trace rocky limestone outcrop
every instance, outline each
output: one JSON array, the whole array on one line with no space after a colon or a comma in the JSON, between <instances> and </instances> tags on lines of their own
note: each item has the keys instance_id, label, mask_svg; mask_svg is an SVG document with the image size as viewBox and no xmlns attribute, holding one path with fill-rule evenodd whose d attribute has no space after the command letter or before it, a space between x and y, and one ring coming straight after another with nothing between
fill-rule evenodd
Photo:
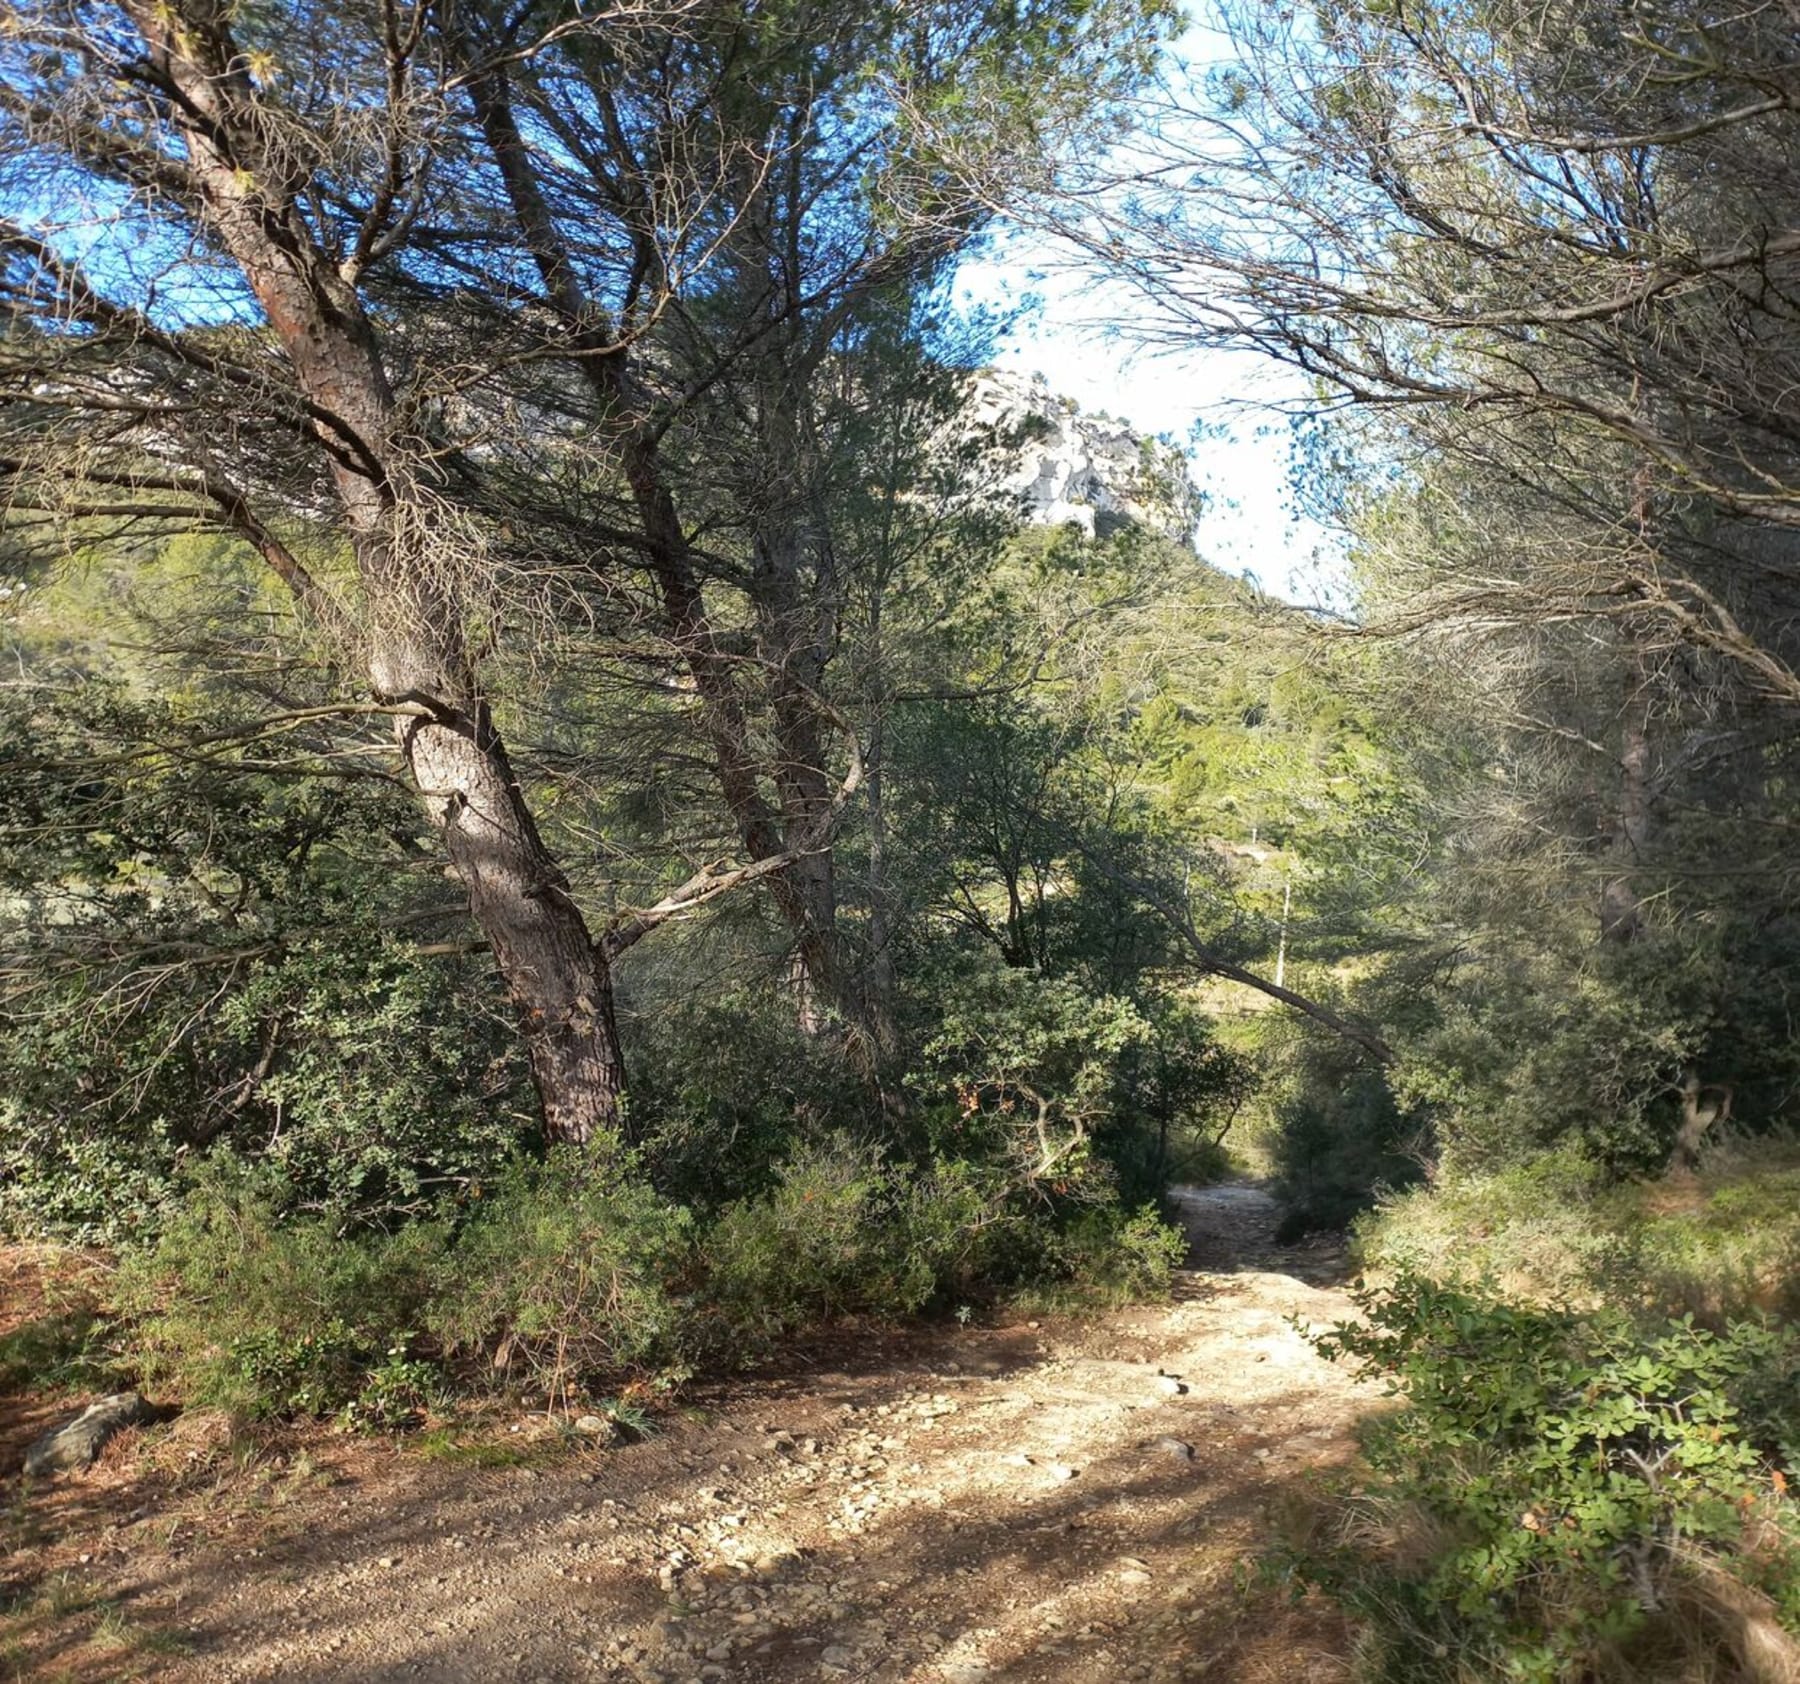
<instances>
[{"instance_id":1,"label":"rocky limestone outcrop","mask_svg":"<svg viewBox=\"0 0 1800 1684\"><path fill-rule=\"evenodd\" d=\"M985 370L974 377L967 414L969 425L996 436L1005 489L1021 498L1028 522L1044 525L1078 524L1089 536L1106 536L1128 522L1191 547L1202 501L1181 451L1104 414L1084 414L1073 401L1057 396L1041 376L1024 376L1007 371Z\"/></svg>"}]
</instances>

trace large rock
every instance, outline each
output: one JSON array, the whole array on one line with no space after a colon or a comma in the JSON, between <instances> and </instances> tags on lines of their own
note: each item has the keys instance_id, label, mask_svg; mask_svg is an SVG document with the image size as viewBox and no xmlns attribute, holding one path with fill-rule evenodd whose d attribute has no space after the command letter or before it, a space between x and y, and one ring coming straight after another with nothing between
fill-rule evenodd
<instances>
[{"instance_id":1,"label":"large rock","mask_svg":"<svg viewBox=\"0 0 1800 1684\"><path fill-rule=\"evenodd\" d=\"M40 1437L26 1452L23 1471L28 1478L91 1466L108 1439L125 1427L147 1423L155 1418L155 1412L138 1392L129 1391L102 1398L86 1408L78 1417Z\"/></svg>"},{"instance_id":2,"label":"large rock","mask_svg":"<svg viewBox=\"0 0 1800 1684\"><path fill-rule=\"evenodd\" d=\"M1139 525L1191 548L1202 501L1181 451L1108 416L1084 413L1071 401L1056 396L1042 378L989 369L975 376L970 391L966 424L1013 441L1001 472L1006 489L1020 498L1029 523L1045 525L1076 523L1091 536L1105 534L1123 524Z\"/></svg>"}]
</instances>

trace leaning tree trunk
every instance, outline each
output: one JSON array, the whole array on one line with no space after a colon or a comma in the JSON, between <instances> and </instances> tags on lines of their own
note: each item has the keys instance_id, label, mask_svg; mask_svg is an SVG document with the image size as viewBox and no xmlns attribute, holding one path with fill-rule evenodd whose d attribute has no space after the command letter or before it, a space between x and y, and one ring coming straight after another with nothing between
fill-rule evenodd
<instances>
[{"instance_id":1,"label":"leaning tree trunk","mask_svg":"<svg viewBox=\"0 0 1800 1684\"><path fill-rule=\"evenodd\" d=\"M593 941L563 874L544 846L485 703L478 701L467 715L407 722L402 743L415 781L441 830L447 854L469 895L472 914L488 941L517 1010L549 1141L589 1145L620 1131L624 1070L618 1039L609 966Z\"/></svg>"},{"instance_id":2,"label":"leaning tree trunk","mask_svg":"<svg viewBox=\"0 0 1800 1684\"><path fill-rule=\"evenodd\" d=\"M462 607L451 584L458 539L429 513L433 499L419 494L419 453L397 434L393 390L354 280L319 247L301 207L312 184L304 163L268 144L276 128L267 119L221 8L129 2L155 68L178 97L174 107L201 208L253 291L312 414L356 558L368 623L364 633L370 684L378 699L402 711L398 743L517 1010L550 1141L584 1143L615 1136L621 1124L624 1071L615 1026L610 971L537 828L475 677L462 632Z\"/></svg>"}]
</instances>

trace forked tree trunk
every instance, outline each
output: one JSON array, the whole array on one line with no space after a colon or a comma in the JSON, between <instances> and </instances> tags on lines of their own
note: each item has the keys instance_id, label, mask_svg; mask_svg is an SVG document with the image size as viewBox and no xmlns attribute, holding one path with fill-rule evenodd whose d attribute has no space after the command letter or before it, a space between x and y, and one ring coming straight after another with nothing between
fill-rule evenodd
<instances>
[{"instance_id":1,"label":"forked tree trunk","mask_svg":"<svg viewBox=\"0 0 1800 1684\"><path fill-rule=\"evenodd\" d=\"M127 0L154 67L168 85L201 210L244 275L290 365L300 394L312 409L358 569L368 621L363 633L370 685L379 700L403 709L398 744L516 1007L550 1141L587 1144L615 1135L621 1124L624 1071L616 1032L610 972L539 833L477 682L463 636L461 601L448 578L466 557L419 488L420 458L397 434L394 397L374 332L352 279L321 250L300 208L311 183L302 163L268 143L278 128L263 112L221 6Z\"/></svg>"},{"instance_id":2,"label":"forked tree trunk","mask_svg":"<svg viewBox=\"0 0 1800 1684\"><path fill-rule=\"evenodd\" d=\"M834 638L832 588L816 584L810 596L799 576L808 498L780 479L800 462L800 447L785 392L764 393L767 459L778 468L769 494L779 508L753 540L754 559L748 589L775 750L771 763L753 743L740 654L723 650L705 601L702 578L659 452L660 429L652 424L625 345L609 342L606 312L585 294L538 178L538 164L518 126L505 73L481 62L463 45L474 109L549 306L563 319L572 366L611 417L618 458L642 527L646 559L659 596L664 635L688 671L701 702L722 798L747 855L754 863L795 856L766 880L793 941L791 974L800 1023L811 1032L847 1025L852 1052L879 1042L839 930L833 852L833 793L823 754L830 732L816 694ZM655 254L648 245L640 255L648 265ZM828 562L828 546L811 557Z\"/></svg>"}]
</instances>

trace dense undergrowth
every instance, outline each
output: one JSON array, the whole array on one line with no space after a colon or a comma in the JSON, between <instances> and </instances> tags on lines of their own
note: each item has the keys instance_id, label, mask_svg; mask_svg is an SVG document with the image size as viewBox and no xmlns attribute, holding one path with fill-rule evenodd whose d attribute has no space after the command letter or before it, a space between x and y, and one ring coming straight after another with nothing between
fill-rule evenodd
<instances>
[{"instance_id":1,"label":"dense undergrowth","mask_svg":"<svg viewBox=\"0 0 1800 1684\"><path fill-rule=\"evenodd\" d=\"M109 1329L113 1378L134 1377L167 1397L224 1408L245 1420L328 1415L360 1428L408 1428L457 1398L524 1394L564 1408L610 1396L622 1386L667 1390L690 1376L765 1361L786 1341L848 1317L891 1319L930 1310L965 1314L1002 1296L1061 1302L1103 1302L1164 1292L1184 1243L1148 1206L1134 1211L1108 1199L1061 1211L963 1163L907 1168L838 1136L782 1165L771 1188L704 1216L663 1196L627 1165L601 1166L570 1151L511 1165L476 1198L388 1231L344 1229L330 1218L295 1207L290 1188L267 1171L220 1164L193 1183L152 1244L123 1251L99 1295L105 1320L84 1311L83 1336Z\"/></svg>"},{"instance_id":2,"label":"dense undergrowth","mask_svg":"<svg viewBox=\"0 0 1800 1684\"><path fill-rule=\"evenodd\" d=\"M1800 1139L1781 1135L1722 1139L1695 1174L1620 1182L1572 1146L1502 1171L1390 1195L1355 1223L1359 1256L1371 1271L1419 1273L1467 1283L1492 1280L1515 1297L1638 1306L1652 1311L1691 1312L1703 1322L1761 1309L1792 1319L1800 1314Z\"/></svg>"},{"instance_id":3,"label":"dense undergrowth","mask_svg":"<svg viewBox=\"0 0 1800 1684\"><path fill-rule=\"evenodd\" d=\"M1800 203L1792 10L1658 5L1222 7L1229 45L1192 109L1156 57L1179 12L1164 0L930 8L897 33L891 6L668 7L595 45L565 8L420 7L411 35L341 6L215 7L169 0L70 43L64 8L24 6L0 38L10 140L0 427L0 1230L105 1248L117 1268L0 1346L0 1381L54 1386L134 1377L179 1400L391 1430L493 1392L568 1406L765 1358L825 1323L1158 1290L1178 1247L1154 1211L1170 1179L1216 1172L1234 1118L1285 1205L1284 1238L1346 1225L1383 1288L1323 1348L1373 1366L1404 1400L1371 1429L1366 1469L1296 1536L1288 1571L1359 1614L1373 1680L1792 1682L1800 1183L1795 832L1800 826L1799 337L1785 280ZM1056 401L990 426L969 378L995 347L955 267L1005 207L1074 186L1090 261L1148 291L1155 340L1244 338L1321 383L1292 437L1300 505L1347 538L1330 614L1288 610L1192 551L1198 497L1148 438L1080 521L1022 531L1013 486L1049 487L1073 411ZM244 65L200 136L192 98Z\"/></svg>"},{"instance_id":4,"label":"dense undergrowth","mask_svg":"<svg viewBox=\"0 0 1800 1684\"><path fill-rule=\"evenodd\" d=\"M1718 1141L1696 1173L1621 1182L1572 1144L1505 1169L1388 1194L1356 1223L1356 1250L1373 1283L1357 1293L1365 1319L1314 1336L1324 1354L1356 1361L1402 1401L1371 1419L1356 1472L1292 1511L1276 1569L1294 1586L1319 1589L1359 1619L1359 1668L1370 1680L1448 1684L1489 1678L1567 1684L1606 1680L1786 1680L1800 1660L1800 1518L1790 1488L1800 1461L1800 1146L1779 1135Z\"/></svg>"},{"instance_id":5,"label":"dense undergrowth","mask_svg":"<svg viewBox=\"0 0 1800 1684\"><path fill-rule=\"evenodd\" d=\"M1324 1354L1357 1359L1405 1397L1403 1409L1381 1415L1364 1434L1365 1467L1335 1502L1312 1511L1312 1534L1295 1540L1285 1561L1296 1582L1321 1588L1363 1620L1362 1662L1370 1676L1398 1681L1503 1677L1553 1684L1584 1680L1760 1676L1755 1655L1800 1623L1800 1524L1779 1469L1800 1454L1800 1328L1736 1319L1714 1333L1686 1318L1649 1323L1616 1311L1523 1307L1495 1295L1405 1274L1358 1298L1368 1320L1339 1326L1316 1340Z\"/></svg>"}]
</instances>

